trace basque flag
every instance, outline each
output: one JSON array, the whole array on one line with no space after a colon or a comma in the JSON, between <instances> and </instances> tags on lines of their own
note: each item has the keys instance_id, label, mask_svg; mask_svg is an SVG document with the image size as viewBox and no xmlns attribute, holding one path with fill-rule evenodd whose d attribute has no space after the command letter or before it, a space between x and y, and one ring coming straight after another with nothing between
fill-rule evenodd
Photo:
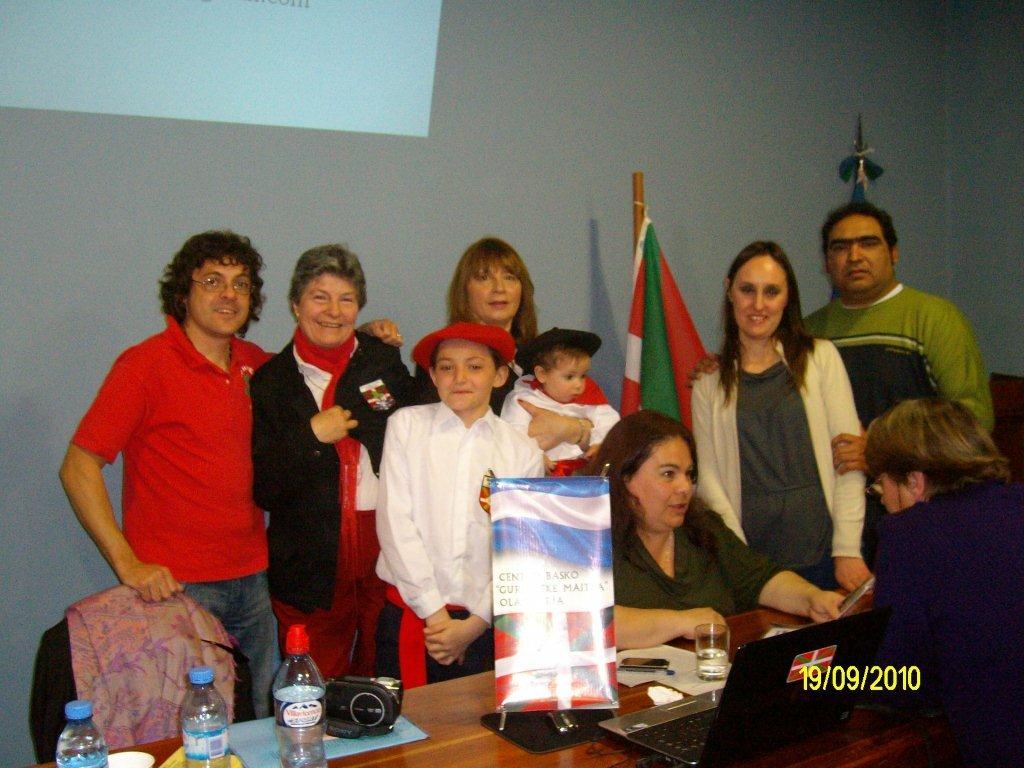
<instances>
[{"instance_id":1,"label":"basque flag","mask_svg":"<svg viewBox=\"0 0 1024 768\"><path fill-rule=\"evenodd\" d=\"M827 647L800 654L795 657L787 678L787 683L790 683L802 680L803 669L816 666L822 669L828 668L831 664L837 648L836 644Z\"/></svg>"},{"instance_id":2,"label":"basque flag","mask_svg":"<svg viewBox=\"0 0 1024 768\"><path fill-rule=\"evenodd\" d=\"M658 411L691 426L690 390L686 383L689 373L706 354L705 350L660 247L650 220L645 218L635 252L633 272L633 296L628 327L626 361L620 411L622 418L641 409Z\"/></svg>"}]
</instances>

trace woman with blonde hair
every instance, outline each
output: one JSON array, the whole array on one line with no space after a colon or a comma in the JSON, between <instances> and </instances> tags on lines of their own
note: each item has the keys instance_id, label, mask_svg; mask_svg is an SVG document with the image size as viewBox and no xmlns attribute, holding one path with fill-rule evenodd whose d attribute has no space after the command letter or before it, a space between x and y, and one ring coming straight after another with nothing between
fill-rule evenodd
<instances>
[{"instance_id":1,"label":"woman with blonde hair","mask_svg":"<svg viewBox=\"0 0 1024 768\"><path fill-rule=\"evenodd\" d=\"M463 322L476 322L501 327L512 335L518 346L533 339L537 334L537 320L534 302L534 287L528 270L521 257L510 244L496 237L485 237L470 245L463 254L452 277L447 294L448 323Z\"/></svg>"},{"instance_id":2,"label":"woman with blonde hair","mask_svg":"<svg viewBox=\"0 0 1024 768\"><path fill-rule=\"evenodd\" d=\"M489 235L469 245L460 258L449 285L447 296L448 323L473 322L501 328L511 334L519 348L537 336L537 315L534 300L534 286L526 265L516 250L507 241ZM589 446L592 424L589 420L570 417L528 403L523 405L532 415L528 436L535 439L542 450L548 450L561 443L575 444L586 450ZM491 409L499 415L506 398L523 372L512 362L505 384L491 391ZM438 402L437 392L427 373L417 366L415 374L421 403Z\"/></svg>"},{"instance_id":3,"label":"woman with blonde hair","mask_svg":"<svg viewBox=\"0 0 1024 768\"><path fill-rule=\"evenodd\" d=\"M880 520L874 605L893 608L888 630L875 662L883 669L918 669L920 687L902 686L884 698L898 706L921 708L943 706L968 766L1024 766L1024 618L1024 485L1009 482L1008 463L972 414L960 403L931 398L904 401L874 421L868 431L865 457L889 515Z\"/></svg>"}]
</instances>

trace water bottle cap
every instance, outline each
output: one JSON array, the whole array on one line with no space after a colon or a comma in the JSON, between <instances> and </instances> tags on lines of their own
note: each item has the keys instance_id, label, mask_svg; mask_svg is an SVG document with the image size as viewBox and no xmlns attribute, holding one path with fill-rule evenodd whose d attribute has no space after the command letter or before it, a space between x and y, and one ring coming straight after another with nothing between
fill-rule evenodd
<instances>
[{"instance_id":1,"label":"water bottle cap","mask_svg":"<svg viewBox=\"0 0 1024 768\"><path fill-rule=\"evenodd\" d=\"M205 666L200 666L190 669L189 674L189 679L191 683L195 685L213 683L214 675L212 668Z\"/></svg>"},{"instance_id":2,"label":"water bottle cap","mask_svg":"<svg viewBox=\"0 0 1024 768\"><path fill-rule=\"evenodd\" d=\"M85 700L76 700L67 702L64 709L66 720L83 720L92 716L93 710L91 701Z\"/></svg>"},{"instance_id":3,"label":"water bottle cap","mask_svg":"<svg viewBox=\"0 0 1024 768\"><path fill-rule=\"evenodd\" d=\"M309 653L309 638L307 633L305 624L294 624L289 627L286 637L286 653L290 655L305 654Z\"/></svg>"}]
</instances>

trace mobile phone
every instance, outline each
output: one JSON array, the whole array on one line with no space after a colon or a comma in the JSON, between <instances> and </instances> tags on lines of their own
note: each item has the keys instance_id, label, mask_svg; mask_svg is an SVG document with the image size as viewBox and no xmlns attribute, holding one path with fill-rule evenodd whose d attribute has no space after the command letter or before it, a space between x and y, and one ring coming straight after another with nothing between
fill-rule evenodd
<instances>
[{"instance_id":1,"label":"mobile phone","mask_svg":"<svg viewBox=\"0 0 1024 768\"><path fill-rule=\"evenodd\" d=\"M840 605L839 610L839 618L846 616L866 593L872 590L875 582L874 576L871 576L859 585L856 589L849 593Z\"/></svg>"},{"instance_id":2,"label":"mobile phone","mask_svg":"<svg viewBox=\"0 0 1024 768\"><path fill-rule=\"evenodd\" d=\"M649 672L666 671L670 666L669 659L661 658L631 657L625 657L619 664L619 669L626 671Z\"/></svg>"}]
</instances>

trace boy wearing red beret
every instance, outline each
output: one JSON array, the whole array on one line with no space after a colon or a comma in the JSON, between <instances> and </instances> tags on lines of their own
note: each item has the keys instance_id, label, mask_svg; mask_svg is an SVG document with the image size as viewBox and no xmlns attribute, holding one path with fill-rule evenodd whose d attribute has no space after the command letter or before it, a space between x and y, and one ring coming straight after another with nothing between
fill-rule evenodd
<instances>
[{"instance_id":1,"label":"boy wearing red beret","mask_svg":"<svg viewBox=\"0 0 1024 768\"><path fill-rule=\"evenodd\" d=\"M401 678L406 688L467 675L493 668L493 657L490 520L480 505L481 482L488 469L502 477L533 477L543 475L543 457L536 444L499 419L489 408L491 389L504 383L516 345L505 330L475 323L457 323L427 335L412 351L415 362L430 372L442 402L402 409L389 419L384 444L377 511L377 531L382 549L376 572L388 585L388 602L380 616L377 633L377 674Z\"/></svg>"}]
</instances>

